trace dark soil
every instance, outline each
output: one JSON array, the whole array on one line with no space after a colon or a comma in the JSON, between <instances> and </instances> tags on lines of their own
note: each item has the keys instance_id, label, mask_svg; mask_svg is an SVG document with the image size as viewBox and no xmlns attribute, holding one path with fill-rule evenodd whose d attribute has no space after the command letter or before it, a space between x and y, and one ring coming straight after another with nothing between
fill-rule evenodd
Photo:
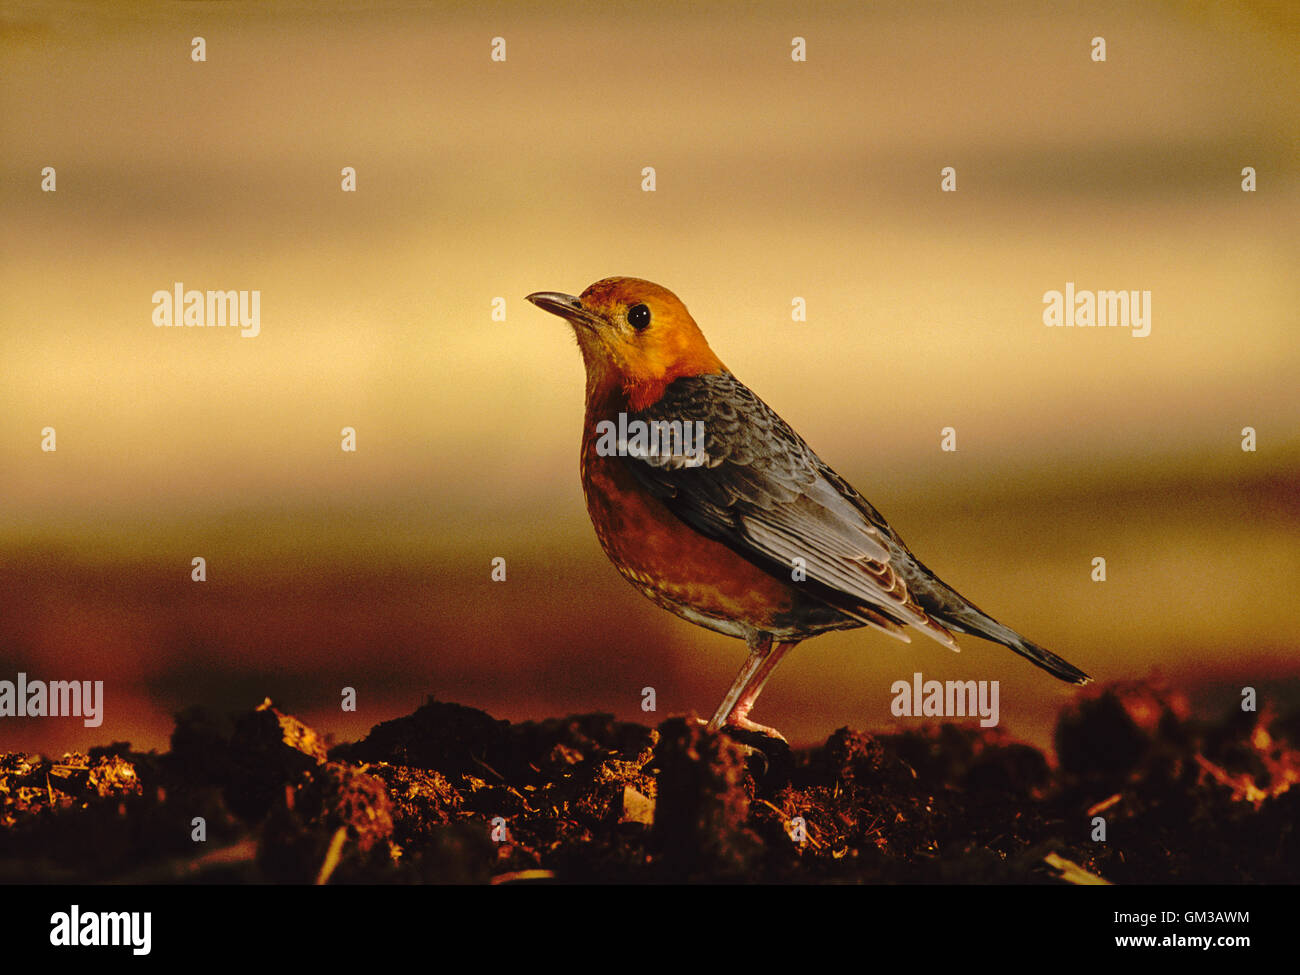
<instances>
[{"instance_id":1,"label":"dark soil","mask_svg":"<svg viewBox=\"0 0 1300 975\"><path fill-rule=\"evenodd\" d=\"M269 704L228 718L193 710L179 715L170 753L138 754L121 742L56 761L14 753L0 755L0 882L453 882L660 882L1255 883L1300 881L1297 823L1300 817L1300 719L1241 713L1216 723L1196 723L1178 696L1148 685L1121 685L1084 694L1060 717L1056 735L1059 768L1037 750L994 731L950 724L878 737L840 728L820 747L792 752L779 743L709 734L695 722L675 717L652 729L595 714L514 725L461 705L430 701L412 715L377 725L365 740L328 749L318 734Z\"/></svg>"}]
</instances>

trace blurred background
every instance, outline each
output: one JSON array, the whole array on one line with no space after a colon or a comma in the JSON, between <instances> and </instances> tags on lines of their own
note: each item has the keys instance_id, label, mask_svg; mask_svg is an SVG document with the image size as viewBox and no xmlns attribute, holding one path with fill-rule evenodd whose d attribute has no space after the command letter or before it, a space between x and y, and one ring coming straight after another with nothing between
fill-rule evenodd
<instances>
[{"instance_id":1,"label":"blurred background","mask_svg":"<svg viewBox=\"0 0 1300 975\"><path fill-rule=\"evenodd\" d=\"M796 12L762 4L351 4L7 4L0 18L0 679L105 680L105 720L4 718L0 747L54 753L120 740L163 749L179 707L247 708L267 696L341 740L417 707L429 693L516 721L593 710L653 723L673 713L711 713L744 657L744 645L670 616L639 596L604 559L587 519L577 473L583 370L567 325L522 301L533 290L577 291L612 273L651 278L681 295L722 359L888 517L921 559L983 609L1105 681L1162 673L1217 716L1250 684L1269 700L1300 698L1297 616L1300 441L1298 28L1294 4L841 3ZM1041 745L1071 690L997 645L964 637L962 654L861 630L815 638L783 661L754 715L800 744L843 726L889 728L890 683L901 678L1000 679L1002 727ZM261 333L153 327L151 295L180 281L188 288L261 290ZM1076 287L1152 291L1152 331L1044 328L1042 294ZM958 192L939 192L942 167L956 167ZM357 168L357 193L340 192L342 167ZM342 687L357 688L359 710L340 712ZM944 426L957 428L958 452L939 451ZM357 429L357 453L340 451L342 427ZM40 192L44 166L57 168L57 193ZM807 63L791 61L792 37L807 38ZM57 428L57 453L39 449L44 426ZM645 686L657 689L657 714L639 710ZM190 581L192 557L207 559L207 582ZM1244 166L1258 171L1258 192L1241 192ZM1090 60L1092 37L1106 38L1107 62ZM794 296L806 298L808 321L790 321ZM642 167L656 167L657 191L641 191ZM206 63L190 61L193 36L206 39ZM1258 430L1258 451L1242 452L1244 426ZM507 582L489 579L496 556L507 559ZM1108 560L1107 582L1089 577L1096 556Z\"/></svg>"}]
</instances>

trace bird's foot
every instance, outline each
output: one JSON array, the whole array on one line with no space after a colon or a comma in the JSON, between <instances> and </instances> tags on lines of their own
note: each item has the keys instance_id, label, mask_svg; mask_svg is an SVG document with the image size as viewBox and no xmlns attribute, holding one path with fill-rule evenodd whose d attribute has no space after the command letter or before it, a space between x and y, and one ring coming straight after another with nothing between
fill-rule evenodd
<instances>
[{"instance_id":1,"label":"bird's foot","mask_svg":"<svg viewBox=\"0 0 1300 975\"><path fill-rule=\"evenodd\" d=\"M771 727L762 725L750 720L747 716L736 714L724 725L724 730L732 728L778 741L788 746L788 742L780 732Z\"/></svg>"},{"instance_id":2,"label":"bird's foot","mask_svg":"<svg viewBox=\"0 0 1300 975\"><path fill-rule=\"evenodd\" d=\"M733 715L719 728L699 717L690 718L692 723L702 727L711 732L726 732L741 745L747 755L752 753L753 749L731 732L741 732L743 737L753 736L788 746L788 742L780 732L773 728L756 723L743 716Z\"/></svg>"},{"instance_id":3,"label":"bird's foot","mask_svg":"<svg viewBox=\"0 0 1300 975\"><path fill-rule=\"evenodd\" d=\"M745 758L748 767L756 782L765 783L772 781L777 783L776 787L788 782L793 766L791 749L785 738L776 730L733 714L725 724L718 728L698 717L689 720L707 730L725 732Z\"/></svg>"},{"instance_id":4,"label":"bird's foot","mask_svg":"<svg viewBox=\"0 0 1300 975\"><path fill-rule=\"evenodd\" d=\"M742 750L746 757L747 766L761 793L770 793L789 783L794 767L792 751L785 737L776 729L756 723L743 716L734 715L722 728Z\"/></svg>"}]
</instances>

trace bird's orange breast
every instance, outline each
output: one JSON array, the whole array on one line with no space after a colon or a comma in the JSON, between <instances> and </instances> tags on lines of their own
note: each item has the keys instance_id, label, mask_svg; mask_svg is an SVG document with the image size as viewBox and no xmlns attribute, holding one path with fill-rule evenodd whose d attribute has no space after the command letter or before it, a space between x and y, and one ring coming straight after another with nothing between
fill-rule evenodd
<instances>
[{"instance_id":1,"label":"bird's orange breast","mask_svg":"<svg viewBox=\"0 0 1300 975\"><path fill-rule=\"evenodd\" d=\"M588 424L581 455L582 480L589 515L605 553L627 579L656 603L690 620L741 637L745 627L768 631L784 629L803 597L795 588L753 564L724 545L696 531L680 519L638 482L621 457L599 455L592 423Z\"/></svg>"}]
</instances>

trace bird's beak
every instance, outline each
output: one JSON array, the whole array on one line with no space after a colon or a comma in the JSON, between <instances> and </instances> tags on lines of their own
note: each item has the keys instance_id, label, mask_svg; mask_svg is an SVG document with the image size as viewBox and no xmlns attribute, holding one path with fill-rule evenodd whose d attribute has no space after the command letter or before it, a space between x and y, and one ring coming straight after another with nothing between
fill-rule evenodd
<instances>
[{"instance_id":1,"label":"bird's beak","mask_svg":"<svg viewBox=\"0 0 1300 975\"><path fill-rule=\"evenodd\" d=\"M583 306L579 298L568 294L553 292L537 292L527 296L526 299L538 307L578 325L596 328L602 324L601 319Z\"/></svg>"}]
</instances>

